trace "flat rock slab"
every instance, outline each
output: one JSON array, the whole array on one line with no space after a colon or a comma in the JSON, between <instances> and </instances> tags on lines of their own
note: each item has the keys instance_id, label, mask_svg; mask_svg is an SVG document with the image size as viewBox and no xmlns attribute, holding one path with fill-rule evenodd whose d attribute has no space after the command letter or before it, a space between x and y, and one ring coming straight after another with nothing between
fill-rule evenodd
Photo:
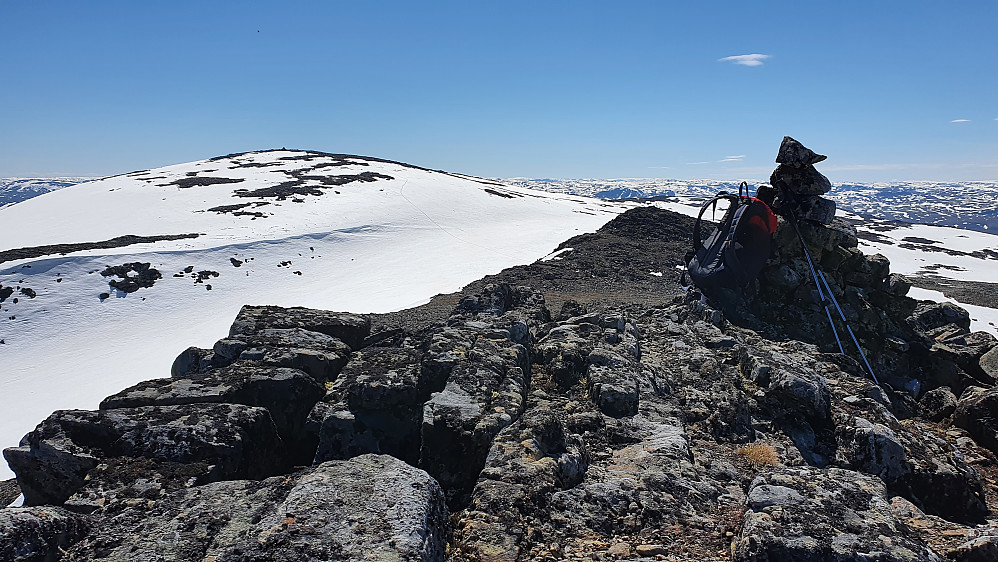
<instances>
[{"instance_id":1,"label":"flat rock slab","mask_svg":"<svg viewBox=\"0 0 998 562\"><path fill-rule=\"evenodd\" d=\"M289 308L274 306L260 306L244 305L230 328L229 336L248 336L267 329L292 329L296 328L325 334L341 340L353 349L358 349L363 341L370 335L371 324L369 319L359 315L295 307Z\"/></svg>"},{"instance_id":2,"label":"flat rock slab","mask_svg":"<svg viewBox=\"0 0 998 562\"><path fill-rule=\"evenodd\" d=\"M284 447L268 411L263 408L234 404L192 404L172 406L152 406L100 411L58 410L23 438L19 447L4 449L4 455L17 477L27 505L61 504L83 485L85 476L103 459L114 457L146 457L157 460L185 463L205 462L211 465L210 472L203 477L204 481L234 478L260 478L274 474L286 464Z\"/></svg>"},{"instance_id":3,"label":"flat rock slab","mask_svg":"<svg viewBox=\"0 0 998 562\"><path fill-rule=\"evenodd\" d=\"M172 492L149 504L140 504L103 519L89 540L72 548L65 560L89 560L99 557L110 561L141 560L214 560L218 562L260 560L373 560L418 561L443 560L448 529L448 515L440 486L424 472L386 455L364 455L345 461L331 461L286 477L275 477L260 481L239 481L219 482Z\"/></svg>"},{"instance_id":4,"label":"flat rock slab","mask_svg":"<svg viewBox=\"0 0 998 562\"><path fill-rule=\"evenodd\" d=\"M0 509L0 560L9 561L53 561L61 559L61 550L65 550L88 533L92 523L87 517L70 512L62 508L50 506L33 507Z\"/></svg>"},{"instance_id":5,"label":"flat rock slab","mask_svg":"<svg viewBox=\"0 0 998 562\"><path fill-rule=\"evenodd\" d=\"M213 347L213 363L227 365L240 360L249 360L276 366L299 369L307 373L321 383L334 380L348 360L351 350L350 346L339 339L319 332L296 328L267 328L248 335L235 335L218 341Z\"/></svg>"},{"instance_id":6,"label":"flat rock slab","mask_svg":"<svg viewBox=\"0 0 998 562\"><path fill-rule=\"evenodd\" d=\"M250 362L240 362L232 365L183 378L165 378L141 382L103 400L100 405L101 410L150 406L165 406L202 403L228 403L262 407L268 410L282 439L289 443L295 441L304 428L305 421L311 408L326 392L322 385L300 370L257 365Z\"/></svg>"},{"instance_id":7,"label":"flat rock slab","mask_svg":"<svg viewBox=\"0 0 998 562\"><path fill-rule=\"evenodd\" d=\"M822 195L831 190L831 182L810 164L806 164L799 167L787 164L780 164L771 175L770 184L778 190L783 190L800 195Z\"/></svg>"}]
</instances>

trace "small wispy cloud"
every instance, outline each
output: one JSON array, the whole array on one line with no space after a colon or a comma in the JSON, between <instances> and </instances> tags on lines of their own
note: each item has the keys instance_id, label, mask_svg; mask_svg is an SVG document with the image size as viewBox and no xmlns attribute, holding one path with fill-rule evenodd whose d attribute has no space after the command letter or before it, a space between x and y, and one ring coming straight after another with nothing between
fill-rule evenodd
<instances>
[{"instance_id":1,"label":"small wispy cloud","mask_svg":"<svg viewBox=\"0 0 998 562\"><path fill-rule=\"evenodd\" d=\"M743 55L739 55L724 57L717 60L720 62L733 62L731 63L747 66L759 66L763 65L766 59L770 58L770 55L760 54L747 54Z\"/></svg>"},{"instance_id":2,"label":"small wispy cloud","mask_svg":"<svg viewBox=\"0 0 998 562\"><path fill-rule=\"evenodd\" d=\"M723 159L718 162L742 162L745 157L745 155L738 155L734 156L727 156Z\"/></svg>"},{"instance_id":3,"label":"small wispy cloud","mask_svg":"<svg viewBox=\"0 0 998 562\"><path fill-rule=\"evenodd\" d=\"M648 166L649 169L668 169L671 167L667 166Z\"/></svg>"},{"instance_id":4,"label":"small wispy cloud","mask_svg":"<svg viewBox=\"0 0 998 562\"><path fill-rule=\"evenodd\" d=\"M952 120L951 123L966 123L971 121L968 119L954 119L956 120Z\"/></svg>"},{"instance_id":5,"label":"small wispy cloud","mask_svg":"<svg viewBox=\"0 0 998 562\"><path fill-rule=\"evenodd\" d=\"M688 165L700 165L709 164L712 162L706 161L702 161L698 162L692 162L686 164Z\"/></svg>"}]
</instances>

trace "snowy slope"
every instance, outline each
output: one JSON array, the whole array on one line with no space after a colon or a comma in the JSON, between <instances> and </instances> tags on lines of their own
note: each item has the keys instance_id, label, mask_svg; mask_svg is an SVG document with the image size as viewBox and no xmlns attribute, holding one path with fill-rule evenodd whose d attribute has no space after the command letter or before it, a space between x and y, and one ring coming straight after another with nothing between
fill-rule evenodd
<instances>
[{"instance_id":1,"label":"snowy slope","mask_svg":"<svg viewBox=\"0 0 998 562\"><path fill-rule=\"evenodd\" d=\"M379 160L292 151L268 151L178 165L75 185L0 210L0 260L0 284L16 290L1 306L0 323L0 446L11 446L55 408L95 408L102 398L138 381L168 375L173 358L188 346L209 347L226 332L242 304L269 304L361 312L384 312L419 305L438 293L451 292L487 274L541 258L570 236L595 230L627 207L621 204L519 188ZM129 293L109 289L105 267L146 261L163 275L152 286ZM198 236L100 249L72 245L105 241L128 235L153 237L188 234ZM11 259L11 250L45 245L71 245L36 251L47 255ZM0 479L11 475L3 465Z\"/></svg>"}]
</instances>

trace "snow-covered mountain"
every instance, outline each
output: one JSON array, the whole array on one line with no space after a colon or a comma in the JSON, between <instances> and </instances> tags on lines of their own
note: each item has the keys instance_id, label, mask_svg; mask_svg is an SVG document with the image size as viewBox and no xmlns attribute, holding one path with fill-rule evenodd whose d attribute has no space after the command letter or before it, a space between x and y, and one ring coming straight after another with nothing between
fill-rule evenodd
<instances>
[{"instance_id":1,"label":"snow-covered mountain","mask_svg":"<svg viewBox=\"0 0 998 562\"><path fill-rule=\"evenodd\" d=\"M95 179L88 177L54 177L52 178L0 178L0 208L7 206L56 190Z\"/></svg>"},{"instance_id":2,"label":"snow-covered mountain","mask_svg":"<svg viewBox=\"0 0 998 562\"><path fill-rule=\"evenodd\" d=\"M268 304L360 312L384 312L419 305L438 293L451 292L485 275L541 258L570 236L597 229L628 206L599 200L525 189L373 158L282 150L239 154L76 184L0 210L0 364L0 446L12 446L55 408L94 408L102 398L138 381L168 375L173 358L189 346L209 347L226 332L242 304ZM10 475L2 465L0 479Z\"/></svg>"}]
</instances>

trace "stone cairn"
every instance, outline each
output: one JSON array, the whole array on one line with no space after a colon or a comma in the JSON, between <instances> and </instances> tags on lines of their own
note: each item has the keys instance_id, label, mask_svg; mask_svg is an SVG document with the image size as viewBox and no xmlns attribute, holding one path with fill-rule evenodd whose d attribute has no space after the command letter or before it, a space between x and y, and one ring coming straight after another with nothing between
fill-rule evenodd
<instances>
[{"instance_id":1,"label":"stone cairn","mask_svg":"<svg viewBox=\"0 0 998 562\"><path fill-rule=\"evenodd\" d=\"M831 190L831 182L813 166L826 159L792 138L784 137L775 161L779 164L771 176L769 185L760 186L756 194L779 215L773 253L757 280L738 295L723 295L716 299L730 319L746 324L769 337L798 339L816 343L825 352L839 352L798 236L790 222L790 209L799 220L799 227L815 267L824 273L835 297L882 382L917 395L944 385L958 393L971 386L992 386L996 381L979 364L982 353L994 345L994 338L985 332L971 333L969 313L953 304L914 300L907 295L912 283L902 275L890 272L889 259L879 254L868 256L861 252L854 220L835 216L835 202L823 196ZM834 308L829 307L847 355L858 359L858 354Z\"/></svg>"}]
</instances>

